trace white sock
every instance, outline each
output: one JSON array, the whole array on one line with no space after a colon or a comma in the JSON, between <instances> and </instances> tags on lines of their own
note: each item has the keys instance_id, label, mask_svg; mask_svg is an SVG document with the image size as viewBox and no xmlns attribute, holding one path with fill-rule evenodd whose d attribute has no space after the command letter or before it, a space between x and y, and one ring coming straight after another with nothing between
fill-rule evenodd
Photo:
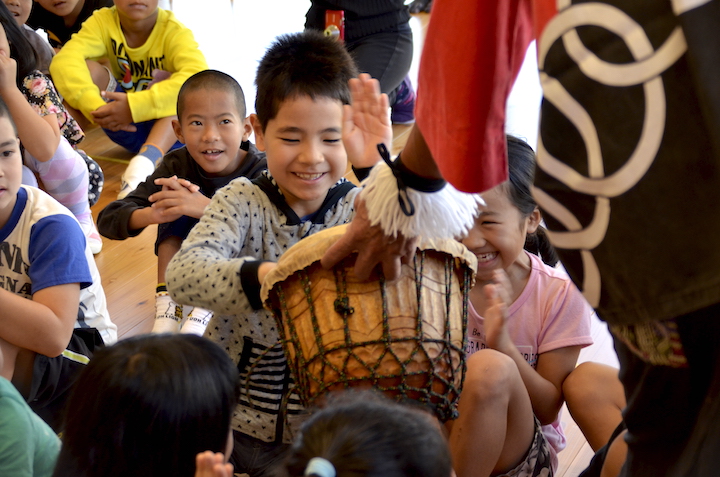
<instances>
[{"instance_id":1,"label":"white sock","mask_svg":"<svg viewBox=\"0 0 720 477\"><path fill-rule=\"evenodd\" d=\"M173 301L167 292L158 292L155 298L156 314L154 323L151 333L177 333L179 329L182 316L182 307Z\"/></svg>"},{"instance_id":2,"label":"white sock","mask_svg":"<svg viewBox=\"0 0 720 477\"><path fill-rule=\"evenodd\" d=\"M209 321L213 315L212 311L198 307L194 307L189 314L182 326L180 332L183 333L195 334L201 336L203 335Z\"/></svg>"},{"instance_id":3,"label":"white sock","mask_svg":"<svg viewBox=\"0 0 720 477\"><path fill-rule=\"evenodd\" d=\"M131 192L151 174L155 171L155 163L149 158L143 155L139 154L132 158L121 178L121 189L117 199L121 199L125 197Z\"/></svg>"}]
</instances>

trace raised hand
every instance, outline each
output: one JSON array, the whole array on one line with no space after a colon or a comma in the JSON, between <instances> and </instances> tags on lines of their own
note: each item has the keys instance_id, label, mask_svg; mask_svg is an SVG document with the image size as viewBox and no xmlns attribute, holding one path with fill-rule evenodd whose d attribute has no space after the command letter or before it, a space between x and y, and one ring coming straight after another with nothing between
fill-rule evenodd
<instances>
[{"instance_id":1,"label":"raised hand","mask_svg":"<svg viewBox=\"0 0 720 477\"><path fill-rule=\"evenodd\" d=\"M349 81L352 97L352 105L345 105L343 113L343 140L350 163L357 168L371 167L381 159L376 145L383 142L390 151L393 135L388 108L389 108L387 95L380 93L379 82L366 73L361 73L358 78L354 78Z\"/></svg>"}]
</instances>

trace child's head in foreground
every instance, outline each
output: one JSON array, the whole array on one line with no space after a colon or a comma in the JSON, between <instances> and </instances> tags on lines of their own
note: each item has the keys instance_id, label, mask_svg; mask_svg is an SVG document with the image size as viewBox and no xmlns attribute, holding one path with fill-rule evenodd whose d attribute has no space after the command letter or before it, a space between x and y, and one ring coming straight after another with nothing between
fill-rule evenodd
<instances>
[{"instance_id":1,"label":"child's head in foreground","mask_svg":"<svg viewBox=\"0 0 720 477\"><path fill-rule=\"evenodd\" d=\"M8 221L17 200L17 193L22 183L23 165L16 125L4 101L0 97L0 228L4 226Z\"/></svg>"},{"instance_id":2,"label":"child's head in foreground","mask_svg":"<svg viewBox=\"0 0 720 477\"><path fill-rule=\"evenodd\" d=\"M419 408L396 403L375 392L350 390L330 398L327 406L314 413L302 426L300 433L290 448L282 470L289 477L313 475L319 477L450 477L452 468L448 446L437 422L431 414Z\"/></svg>"},{"instance_id":3,"label":"child's head in foreground","mask_svg":"<svg viewBox=\"0 0 720 477\"><path fill-rule=\"evenodd\" d=\"M190 155L210 177L217 176L227 176L238 168L245 156L245 151L240 149L240 145L249 138L252 129L246 117L246 107L244 93L236 80L223 72L212 70L206 70L197 73L188 78L179 91L177 105L177 113L178 119L173 121L173 128L178 139L185 144Z\"/></svg>"},{"instance_id":4,"label":"child's head in foreground","mask_svg":"<svg viewBox=\"0 0 720 477\"><path fill-rule=\"evenodd\" d=\"M130 338L98 351L79 377L68 402L63 444L54 476L80 477L143 476L171 475L175 477L194 475L196 454L208 450L229 455L231 448L230 423L238 392L238 374L236 368L223 350L206 339L190 334L146 335Z\"/></svg>"},{"instance_id":5,"label":"child's head in foreground","mask_svg":"<svg viewBox=\"0 0 720 477\"><path fill-rule=\"evenodd\" d=\"M351 96L348 81L357 76L357 68L342 44L315 31L279 36L260 61L256 78L257 93L255 114L251 116L258 149L266 152L268 168L283 194L289 206L301 217L313 213L320 207L329 189L346 173L347 157L342 141L343 105L350 103Z\"/></svg>"}]
</instances>

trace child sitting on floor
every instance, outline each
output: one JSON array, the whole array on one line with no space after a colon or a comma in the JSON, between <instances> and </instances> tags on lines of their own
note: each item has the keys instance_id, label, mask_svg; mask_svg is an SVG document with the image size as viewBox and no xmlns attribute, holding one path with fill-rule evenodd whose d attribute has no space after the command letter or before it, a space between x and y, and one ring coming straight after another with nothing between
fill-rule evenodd
<instances>
[{"instance_id":1,"label":"child sitting on floor","mask_svg":"<svg viewBox=\"0 0 720 477\"><path fill-rule=\"evenodd\" d=\"M15 125L5 104L0 100L0 251L0 274L3 278L0 291L0 344L5 359L2 376L12 381L36 413L57 431L68 391L78 371L86 365L95 348L116 341L116 326L110 321L98 271L90 249L76 220L67 209L41 190L21 185L23 166Z\"/></svg>"},{"instance_id":2,"label":"child sitting on floor","mask_svg":"<svg viewBox=\"0 0 720 477\"><path fill-rule=\"evenodd\" d=\"M165 275L167 265L200 217L215 191L238 177L256 178L266 167L265 155L248 142L252 129L246 117L245 99L240 85L227 74L213 70L206 70L190 77L183 85L178 96L177 113L179 120L173 122L176 135L186 146L168 153L154 173L125 198L111 203L100 213L98 220L99 232L108 238L121 240L138 234L149 224L159 224L156 251L158 258L158 287L156 291L156 316L152 332L177 332L183 314L182 308L171 299L166 290ZM180 330L202 335L211 312L195 306Z\"/></svg>"},{"instance_id":3,"label":"child sitting on floor","mask_svg":"<svg viewBox=\"0 0 720 477\"><path fill-rule=\"evenodd\" d=\"M281 458L290 440L290 428L297 424L302 407L296 394L290 393L292 382L272 314L261 307L260 285L281 254L304 237L350 220L358 188L344 179L349 157L356 167L372 166L380 158L376 151L371 164L356 162L357 158L365 158L364 147L377 151L377 143L390 144L392 137L386 95L380 95L378 83L365 75L353 81L353 107L349 106L351 97L348 81L358 73L352 59L341 44L314 31L279 37L260 62L257 74L256 114L251 116L258 149L265 151L269 171L254 180L239 178L216 192L201 218L168 266L167 275L168 290L177 302L211 309L215 313L204 335L222 346L237 365L241 375L243 391L233 421L235 449L231 460L237 471L260 477Z\"/></svg>"},{"instance_id":4,"label":"child sitting on floor","mask_svg":"<svg viewBox=\"0 0 720 477\"><path fill-rule=\"evenodd\" d=\"M231 417L239 391L237 370L231 361L219 347L203 338L191 335L145 335L130 338L99 351L79 377L69 400L62 446L54 473L54 477L192 477L195 473L195 461L198 454L209 451L229 456L232 440L230 428Z\"/></svg>"},{"instance_id":5,"label":"child sitting on floor","mask_svg":"<svg viewBox=\"0 0 720 477\"><path fill-rule=\"evenodd\" d=\"M18 127L18 133L25 152L24 162L28 169L23 178L23 184L37 186L37 182L31 171L38 174L46 191L73 213L78 220L93 252L99 253L103 245L91 216L89 200L90 179L88 161L95 163L74 148L84 137L84 133L65 109L50 79L37 70L34 52L5 5L0 2L0 95L7 105Z\"/></svg>"},{"instance_id":6,"label":"child sitting on floor","mask_svg":"<svg viewBox=\"0 0 720 477\"><path fill-rule=\"evenodd\" d=\"M71 107L76 109L88 120L101 126L112 141L137 154L131 161L122 177L122 184L118 198L124 198L152 173L165 152L181 146L176 140L172 127L179 88L191 75L207 68L207 64L190 30L179 22L170 11L157 8L158 0L139 2L132 0L115 0L115 6L98 10L86 20L79 32L67 42L53 60L50 69L59 91ZM110 69L91 59L106 57L110 60Z\"/></svg>"},{"instance_id":7,"label":"child sitting on floor","mask_svg":"<svg viewBox=\"0 0 720 477\"><path fill-rule=\"evenodd\" d=\"M558 261L540 225L540 212L530 192L534 169L534 152L524 141L508 136L508 158L509 180L482 194L486 202L468 235L462 242L478 257L476 284L470 293L467 372L459 403L459 419L450 422L450 448L458 477L501 475L532 477L551 475L557 469L557 453L566 445L559 419L559 412L563 402L562 384L575 366L581 348L591 344L590 329L591 308L566 274L546 264L536 255L525 250L536 238L543 260L553 265Z\"/></svg>"}]
</instances>

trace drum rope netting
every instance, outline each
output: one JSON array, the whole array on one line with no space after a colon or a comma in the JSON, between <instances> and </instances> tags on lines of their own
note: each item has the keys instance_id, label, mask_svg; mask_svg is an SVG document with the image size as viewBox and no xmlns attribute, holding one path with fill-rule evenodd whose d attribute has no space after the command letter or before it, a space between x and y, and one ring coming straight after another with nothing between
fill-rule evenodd
<instances>
[{"instance_id":1,"label":"drum rope netting","mask_svg":"<svg viewBox=\"0 0 720 477\"><path fill-rule=\"evenodd\" d=\"M297 328L290 314L283 285L276 288L279 305L279 334L287 355L295 357L287 361L292 369L296 391L306 406L313 406L326 392L360 385L375 388L400 400L415 400L431 406L442 421L457 418L457 403L466 369L465 355L467 320L467 303L474 273L466 267L462 267L461 277L458 281L462 299L461 304L451 304L455 257L443 254L445 280L444 327L442 339L429 337L423 330L425 323L423 319L423 275L427 251L420 251L413 259L417 305L417 315L414 335L405 337L392 336L388 313L386 282L382 276L379 281L382 304L382 332L380 338L354 342L350 328L351 319L355 311L350 304L347 287L347 269L352 267L352 259L346 259L334 268L337 297L334 302L334 310L342 317L344 342L329 347L324 344L307 268L297 271L308 306L317 352L308 357L302 348ZM460 347L451 340L451 306L462 306L462 339ZM408 368L418 357L433 370L440 368L446 371L446 376L424 370L411 372ZM379 345L381 352L370 361L364 360L355 350ZM412 350L405 359L398 355L396 346L403 343L413 344ZM350 362L362 364L363 376L354 376L347 373ZM387 366L387 359L394 360L397 372L388 373L380 371L381 364ZM345 353L340 365L327 358L335 352ZM440 350L435 357L430 355L425 344ZM315 370L320 362L320 373L316 375L307 371L312 364ZM422 385L408 383L415 376ZM317 390L310 394L309 389Z\"/></svg>"}]
</instances>

